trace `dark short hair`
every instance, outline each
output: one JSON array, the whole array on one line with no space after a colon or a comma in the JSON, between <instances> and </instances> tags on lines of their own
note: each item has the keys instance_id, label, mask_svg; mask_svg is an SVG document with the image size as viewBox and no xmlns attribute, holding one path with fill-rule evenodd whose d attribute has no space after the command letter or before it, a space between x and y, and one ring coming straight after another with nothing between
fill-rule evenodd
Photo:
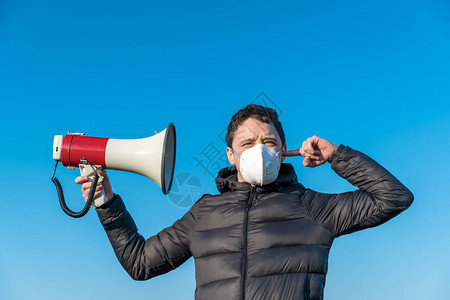
<instances>
[{"instance_id":1,"label":"dark short hair","mask_svg":"<svg viewBox=\"0 0 450 300\"><path fill-rule=\"evenodd\" d=\"M226 142L228 147L232 148L232 142L234 138L234 135L238 127L245 121L249 118L253 118L265 123L273 123L281 139L283 146L285 143L285 135L281 123L278 119L278 114L274 109L254 104L250 104L245 107L241 109L236 113L232 117L228 127L227 133L225 137Z\"/></svg>"}]
</instances>

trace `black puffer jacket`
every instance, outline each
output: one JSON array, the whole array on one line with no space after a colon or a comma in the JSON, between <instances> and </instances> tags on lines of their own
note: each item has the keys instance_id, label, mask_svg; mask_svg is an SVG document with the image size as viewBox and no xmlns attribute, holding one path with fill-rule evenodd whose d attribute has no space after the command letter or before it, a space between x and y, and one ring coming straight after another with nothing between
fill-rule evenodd
<instances>
[{"instance_id":1,"label":"black puffer jacket","mask_svg":"<svg viewBox=\"0 0 450 300\"><path fill-rule=\"evenodd\" d=\"M413 200L411 192L386 170L366 155L341 144L331 158L331 167L340 176L360 189L353 192L337 194L326 194L307 189L298 183L293 167L283 163L278 179L270 185L252 188L250 184L237 182L236 168L232 167L223 169L216 180L220 195L205 195L179 220L146 241L138 232L119 195L96 210L119 260L131 277L137 280L145 280L176 268L193 255L195 262L197 287L195 294L195 299L323 299L323 295L329 251L335 237L384 223L410 206Z\"/></svg>"}]
</instances>

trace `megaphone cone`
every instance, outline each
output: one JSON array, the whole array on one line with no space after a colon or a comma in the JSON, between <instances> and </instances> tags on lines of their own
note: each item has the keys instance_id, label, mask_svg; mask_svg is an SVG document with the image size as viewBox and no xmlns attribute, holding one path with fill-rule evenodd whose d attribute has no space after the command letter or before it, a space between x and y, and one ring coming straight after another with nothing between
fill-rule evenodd
<instances>
[{"instance_id":1,"label":"megaphone cone","mask_svg":"<svg viewBox=\"0 0 450 300\"><path fill-rule=\"evenodd\" d=\"M126 140L120 139L109 139L106 147L105 160L106 169L121 170L136 173L147 177L157 183L161 188L165 195L169 192L172 184L176 153L176 135L174 126L171 122L164 131L147 138Z\"/></svg>"}]
</instances>

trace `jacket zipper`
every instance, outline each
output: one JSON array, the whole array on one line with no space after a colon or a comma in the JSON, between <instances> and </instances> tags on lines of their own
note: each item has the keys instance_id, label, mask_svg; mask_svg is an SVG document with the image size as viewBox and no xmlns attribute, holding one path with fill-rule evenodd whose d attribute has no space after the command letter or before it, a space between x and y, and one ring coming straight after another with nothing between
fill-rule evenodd
<instances>
[{"instance_id":1,"label":"jacket zipper","mask_svg":"<svg viewBox=\"0 0 450 300\"><path fill-rule=\"evenodd\" d=\"M247 206L245 211L243 228L242 241L243 253L243 257L241 269L241 300L245 300L245 286L246 282L247 264L247 260L248 260L247 256L248 236L247 237L248 229L248 219L249 209L253 206L256 194L255 192L257 188L253 187L252 188L249 195Z\"/></svg>"}]
</instances>

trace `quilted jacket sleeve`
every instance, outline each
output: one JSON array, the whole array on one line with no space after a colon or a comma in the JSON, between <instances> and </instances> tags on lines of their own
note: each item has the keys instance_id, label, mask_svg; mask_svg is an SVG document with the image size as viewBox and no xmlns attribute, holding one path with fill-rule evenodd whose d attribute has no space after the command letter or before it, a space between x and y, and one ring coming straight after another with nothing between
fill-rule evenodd
<instances>
[{"instance_id":1,"label":"quilted jacket sleeve","mask_svg":"<svg viewBox=\"0 0 450 300\"><path fill-rule=\"evenodd\" d=\"M396 178L384 168L368 156L347 146L340 145L331 158L331 168L340 176L344 178L359 189L355 191L337 194L329 194L313 192L309 192L310 196L306 202L311 217L331 231L335 237L382 224L408 208L413 202L413 194Z\"/></svg>"},{"instance_id":2,"label":"quilted jacket sleeve","mask_svg":"<svg viewBox=\"0 0 450 300\"><path fill-rule=\"evenodd\" d=\"M138 230L132 218L119 195L115 195L113 199L96 209L100 220L106 232L111 244L120 263L133 279L138 280L146 280L158 275L166 273L174 269L186 261L191 255L189 247L189 237L190 233L194 228L196 222L192 212L195 208L195 205L180 219L171 226L164 229L157 234L145 240L138 232Z\"/></svg>"}]
</instances>

